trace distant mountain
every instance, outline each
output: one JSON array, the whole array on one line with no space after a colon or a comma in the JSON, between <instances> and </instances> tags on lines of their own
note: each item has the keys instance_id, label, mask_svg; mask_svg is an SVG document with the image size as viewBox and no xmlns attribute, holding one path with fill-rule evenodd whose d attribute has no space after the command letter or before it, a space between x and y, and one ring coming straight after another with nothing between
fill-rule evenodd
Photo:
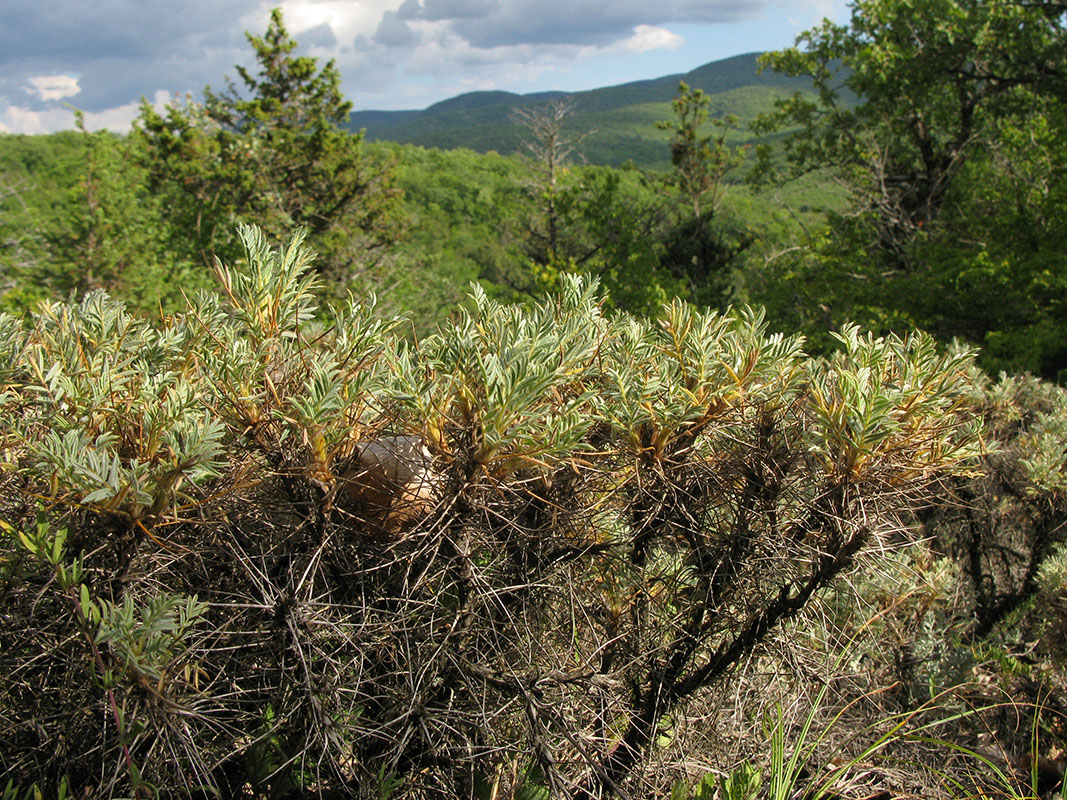
<instances>
[{"instance_id":1,"label":"distant mountain","mask_svg":"<svg viewBox=\"0 0 1067 800\"><path fill-rule=\"evenodd\" d=\"M520 148L524 130L511 119L516 108L540 105L554 99L567 98L575 105L568 127L575 132L596 131L583 141L584 156L592 163L619 165L630 159L642 166L663 166L669 157L664 146L669 134L655 128L655 122L672 117L670 103L681 80L712 96L712 116L735 113L745 122L773 107L774 100L812 87L808 79L786 77L769 70L759 75L756 52L708 63L689 72L579 92L544 92L523 95L501 91L472 92L447 99L420 111L364 111L351 114L350 127L354 130L365 129L368 140L386 140L449 149L463 146L481 152L492 150L508 154ZM739 133L739 142L749 138Z\"/></svg>"}]
</instances>

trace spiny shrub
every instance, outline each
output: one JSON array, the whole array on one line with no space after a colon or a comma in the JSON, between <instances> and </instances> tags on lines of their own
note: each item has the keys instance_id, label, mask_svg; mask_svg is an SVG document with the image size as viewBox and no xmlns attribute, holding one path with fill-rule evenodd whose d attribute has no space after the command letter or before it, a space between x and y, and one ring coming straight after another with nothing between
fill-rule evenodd
<instances>
[{"instance_id":1,"label":"spiny shrub","mask_svg":"<svg viewBox=\"0 0 1067 800\"><path fill-rule=\"evenodd\" d=\"M975 474L955 477L946 483L946 500L923 515L925 527L940 549L958 561L966 595L971 637L984 637L1022 608L1038 592L1041 567L1067 539L1064 520L1067 515L1067 390L1029 376L1000 376L996 382L975 373L973 406L981 413L990 447Z\"/></svg>"},{"instance_id":2,"label":"spiny shrub","mask_svg":"<svg viewBox=\"0 0 1067 800\"><path fill-rule=\"evenodd\" d=\"M666 721L718 693L738 663L871 549L900 532L900 516L939 476L969 462L977 451L977 427L967 407L969 353L944 353L925 335L876 338L847 327L827 361L806 357L801 338L770 334L759 311L708 312L674 301L656 321L604 313L595 284L567 278L560 293L530 306L501 305L475 290L472 307L432 337L411 342L369 305L351 301L323 325L301 236L273 251L256 229L242 228L246 265L218 269L222 293L195 297L185 313L154 327L98 292L77 303L47 305L26 321L0 317L1 515L5 537L0 564L0 768L19 785L70 786L77 796L271 795L499 797L522 789L575 797L638 796L669 785L647 762Z\"/></svg>"}]
</instances>

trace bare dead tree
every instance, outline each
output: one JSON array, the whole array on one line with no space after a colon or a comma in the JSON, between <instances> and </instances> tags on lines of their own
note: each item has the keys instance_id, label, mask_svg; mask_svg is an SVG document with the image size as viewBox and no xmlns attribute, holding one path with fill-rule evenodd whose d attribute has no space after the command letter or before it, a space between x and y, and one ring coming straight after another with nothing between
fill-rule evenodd
<instances>
[{"instance_id":1,"label":"bare dead tree","mask_svg":"<svg viewBox=\"0 0 1067 800\"><path fill-rule=\"evenodd\" d=\"M575 112L574 100L560 98L540 107L519 107L513 112L512 119L526 131L521 143L534 173L529 185L539 219L538 223L531 225L529 232L536 257L546 264L556 258L565 258L565 242L569 223L567 213L561 208L562 178L572 157L582 160L580 146L583 140L595 133L594 129L577 135L566 131L568 121Z\"/></svg>"}]
</instances>

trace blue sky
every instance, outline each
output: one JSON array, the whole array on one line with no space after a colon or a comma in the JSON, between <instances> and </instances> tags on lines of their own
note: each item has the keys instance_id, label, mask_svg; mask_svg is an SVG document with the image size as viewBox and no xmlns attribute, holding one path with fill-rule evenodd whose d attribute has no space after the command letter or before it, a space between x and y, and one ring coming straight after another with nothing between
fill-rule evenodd
<instances>
[{"instance_id":1,"label":"blue sky","mask_svg":"<svg viewBox=\"0 0 1067 800\"><path fill-rule=\"evenodd\" d=\"M187 92L197 96L204 86L222 87L235 66L253 60L243 32L263 33L272 7L281 5L288 29L305 53L338 62L346 94L358 109L417 109L467 91L495 89L523 93L552 89L579 90L684 72L711 61L748 52L791 46L797 34L827 17L843 23L849 14L844 0L496 0L289 0L281 3L252 0L99 0L43 0L4 3L0 11L0 133L41 133L73 127L71 105L84 110L89 127L127 131L142 96L159 105Z\"/></svg>"}]
</instances>

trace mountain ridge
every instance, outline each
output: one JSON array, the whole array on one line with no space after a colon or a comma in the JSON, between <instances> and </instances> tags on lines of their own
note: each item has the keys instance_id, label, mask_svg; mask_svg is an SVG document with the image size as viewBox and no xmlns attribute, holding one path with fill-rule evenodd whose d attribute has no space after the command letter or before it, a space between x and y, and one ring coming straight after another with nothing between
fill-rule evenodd
<instances>
[{"instance_id":1,"label":"mountain ridge","mask_svg":"<svg viewBox=\"0 0 1067 800\"><path fill-rule=\"evenodd\" d=\"M689 71L574 92L552 91L521 94L499 90L470 92L442 100L422 110L381 111L377 109L352 113L348 126L353 130L363 130L369 141L389 141L444 148L466 147L480 152L495 151L507 153L521 149L523 130L512 118L516 109L560 99L570 100L574 108L567 124L568 131L584 132L583 125L596 121L596 132L585 140L586 157L589 162L618 165L630 159L644 166L662 165L666 156L661 147L667 135L646 122L652 117L667 118L671 115L670 103L681 81L712 96L712 114L738 113L742 120L773 107L774 100L811 88L809 79L784 76L770 71L759 73L757 60L760 54L752 52L710 62ZM743 113L734 108L740 91L745 97Z\"/></svg>"}]
</instances>

